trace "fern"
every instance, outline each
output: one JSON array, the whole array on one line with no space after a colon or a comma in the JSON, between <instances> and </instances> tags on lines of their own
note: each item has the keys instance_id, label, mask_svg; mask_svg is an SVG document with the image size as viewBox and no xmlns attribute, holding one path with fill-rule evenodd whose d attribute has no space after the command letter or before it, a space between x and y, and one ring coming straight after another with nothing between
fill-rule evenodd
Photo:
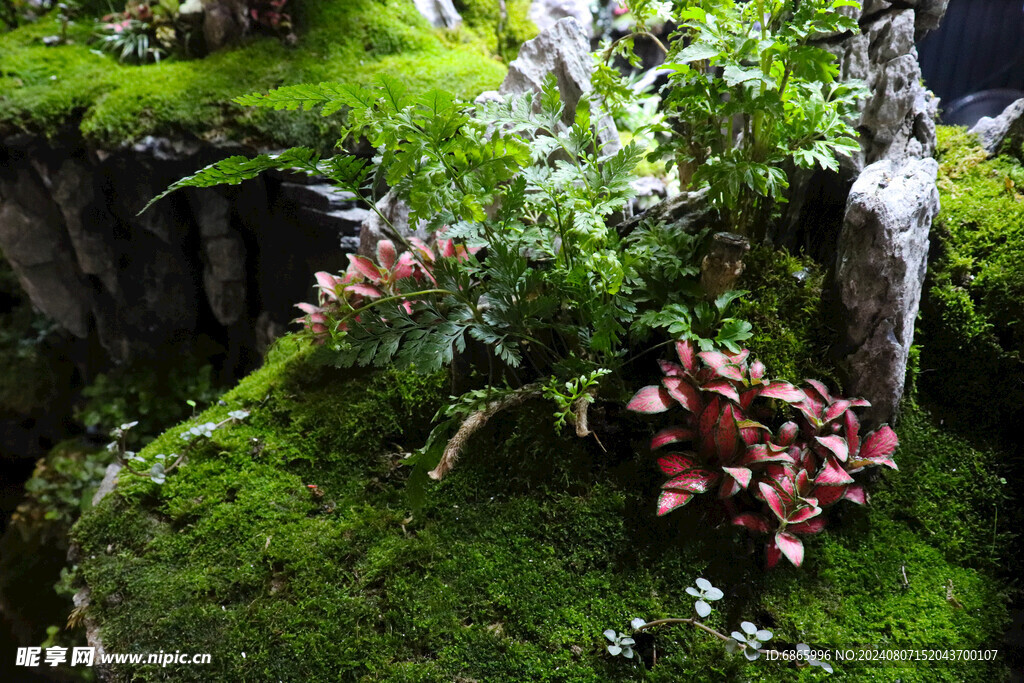
<instances>
[{"instance_id":1,"label":"fern","mask_svg":"<svg viewBox=\"0 0 1024 683\"><path fill-rule=\"evenodd\" d=\"M276 155L262 154L250 159L242 156L233 156L209 165L198 172L175 182L164 191L152 199L139 213L143 213L156 202L173 192L184 187L208 187L220 185L235 185L258 176L268 170L297 170L312 174L320 173L318 166L319 156L313 149L295 147Z\"/></svg>"}]
</instances>

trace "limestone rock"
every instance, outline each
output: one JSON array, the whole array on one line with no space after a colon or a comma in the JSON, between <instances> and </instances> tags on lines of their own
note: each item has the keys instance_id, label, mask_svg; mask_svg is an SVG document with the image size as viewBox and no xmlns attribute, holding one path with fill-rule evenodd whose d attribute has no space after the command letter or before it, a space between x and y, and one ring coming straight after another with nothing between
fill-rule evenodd
<instances>
[{"instance_id":1,"label":"limestone rock","mask_svg":"<svg viewBox=\"0 0 1024 683\"><path fill-rule=\"evenodd\" d=\"M983 146L991 157L996 156L1007 141L1012 145L1019 147L1024 143L1024 97L1012 103L996 118L982 117L970 131L970 132L978 135Z\"/></svg>"},{"instance_id":2,"label":"limestone rock","mask_svg":"<svg viewBox=\"0 0 1024 683\"><path fill-rule=\"evenodd\" d=\"M440 28L444 28L453 29L461 25L462 19L453 4L452 0L414 0L415 5L420 14L430 22L433 27Z\"/></svg>"},{"instance_id":3,"label":"limestone rock","mask_svg":"<svg viewBox=\"0 0 1024 683\"><path fill-rule=\"evenodd\" d=\"M850 194L838 247L836 278L845 325L844 334L848 352L844 359L849 377L848 393L866 398L873 403L866 417L875 424L892 419L902 396L907 363L926 270L930 225L939 208L939 195L936 185L938 163L930 159L908 159L901 163L883 160L868 166L854 184Z\"/></svg>"},{"instance_id":4,"label":"limestone rock","mask_svg":"<svg viewBox=\"0 0 1024 683\"><path fill-rule=\"evenodd\" d=\"M572 125L577 104L583 95L592 91L591 75L593 68L587 34L582 24L574 17L567 17L556 22L533 39L524 43L521 47L517 58L509 66L509 70L498 91L500 95L513 95L531 92L539 93L548 74L555 74L565 107L563 120L566 125ZM599 142L604 145L604 153L612 153L620 148L618 133L610 116L605 115L599 119L597 125Z\"/></svg>"},{"instance_id":5,"label":"limestone rock","mask_svg":"<svg viewBox=\"0 0 1024 683\"><path fill-rule=\"evenodd\" d=\"M116 488L119 473L122 468L121 464L115 462L108 465L105 471L104 476L99 486L91 499L91 503L94 507L99 504L102 499Z\"/></svg>"},{"instance_id":6,"label":"limestone rock","mask_svg":"<svg viewBox=\"0 0 1024 683\"><path fill-rule=\"evenodd\" d=\"M591 12L591 3L586 0L533 0L528 13L529 18L541 32L551 27L558 21L564 18L571 17L577 20L583 27L588 39L593 37L593 16Z\"/></svg>"}]
</instances>

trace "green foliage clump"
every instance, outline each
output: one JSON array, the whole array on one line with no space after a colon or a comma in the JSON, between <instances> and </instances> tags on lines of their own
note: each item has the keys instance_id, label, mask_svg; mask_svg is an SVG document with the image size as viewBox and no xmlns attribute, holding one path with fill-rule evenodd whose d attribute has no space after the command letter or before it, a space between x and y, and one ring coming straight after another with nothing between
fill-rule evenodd
<instances>
[{"instance_id":1,"label":"green foliage clump","mask_svg":"<svg viewBox=\"0 0 1024 683\"><path fill-rule=\"evenodd\" d=\"M708 200L727 215L728 222L740 233L762 237L770 214L788 186L786 163L802 168L838 169L838 156L860 150L850 121L856 118L856 101L865 89L857 82L840 82L837 58L815 42L823 36L860 31L856 21L839 11L846 6L858 6L853 0L807 0L803 2L695 0L674 4L672 18L679 27L665 58L669 84L663 103L669 135L656 156L668 157L678 168L681 188L709 187ZM645 1L629 3L641 30L657 16L658 3ZM632 36L606 47L605 60L616 54L631 56Z\"/></svg>"},{"instance_id":2,"label":"green foliage clump","mask_svg":"<svg viewBox=\"0 0 1024 683\"><path fill-rule=\"evenodd\" d=\"M25 484L27 498L12 515L11 524L22 527L26 531L42 534L45 540L60 539L77 519L80 513L91 505L91 498L103 477L106 468L113 458L105 450L85 445L77 440L71 440L55 447L43 458L38 461L31 477Z\"/></svg>"},{"instance_id":3,"label":"green foliage clump","mask_svg":"<svg viewBox=\"0 0 1024 683\"><path fill-rule=\"evenodd\" d=\"M131 433L131 445L140 445L140 441L149 441L175 423L187 417L192 409L189 403L204 405L216 399L220 392L210 365L200 365L192 357L172 367L156 366L150 361L137 361L98 375L82 391L82 401L76 412L77 419L87 427L92 427L105 434L119 425L132 421L139 421L139 427Z\"/></svg>"},{"instance_id":4,"label":"green foliage clump","mask_svg":"<svg viewBox=\"0 0 1024 683\"><path fill-rule=\"evenodd\" d=\"M922 351L920 380L923 390L950 408L961 406L960 396L968 395L988 406L984 411L971 410L960 422L983 428L995 428L995 432L1012 430L1024 414L1024 316L1018 303L1024 299L1024 166L1018 158L1005 155L989 160L977 141L962 128L938 128L939 184L942 208L933 229L931 259L920 325Z\"/></svg>"},{"instance_id":5,"label":"green foliage clump","mask_svg":"<svg viewBox=\"0 0 1024 683\"><path fill-rule=\"evenodd\" d=\"M314 115L284 117L271 111L253 112L225 105L233 96L286 83L331 81L368 84L380 73L392 74L415 88L442 85L467 97L497 86L504 74L504 67L473 42L464 44L430 28L411 3L403 0L321 0L295 3L304 29L294 50L272 37L257 37L236 48L219 51L201 60L164 62L141 67L118 64L90 48L91 27L80 21L68 29L73 44L52 48L42 46L41 38L60 31L54 13L0 36L0 130L24 129L52 136L69 124L78 126L85 137L95 144L115 147L149 134L187 134L204 140L221 137L280 146L301 143L328 150L337 139L337 126Z\"/></svg>"},{"instance_id":6,"label":"green foliage clump","mask_svg":"<svg viewBox=\"0 0 1024 683\"><path fill-rule=\"evenodd\" d=\"M265 365L198 419L220 421L236 405L252 410L248 421L218 432L162 487L132 477L83 517L73 532L84 558L79 571L93 593L86 615L97 620L109 651L157 651L171 642L214 655L210 667L134 667L114 670L114 681L223 679L381 681L637 680L641 664L608 657L603 630L639 616L649 621L687 611L692 602L685 589L698 574L726 587L737 614L711 614L708 626L722 630L740 615L772 628L775 642L888 647L983 647L998 640L1006 620L1002 589L986 569L1001 553L986 529L946 525L945 489L934 488L947 473L926 464L935 453L929 417L912 406L897 461L922 478L912 489L899 489L903 477L890 477L877 489L870 508L852 509L835 522L832 533L813 537L804 570L763 573L755 558L736 553L744 543L687 507L685 524L650 517L660 480L652 463L603 453L587 440L553 437L535 424L549 419L550 407L534 400L471 440L459 475L435 484L423 508L410 515L406 509L404 451L423 440L444 393L443 378L396 372L362 373L319 365L320 352L286 337ZM817 680L820 673L773 661L747 666L743 658L723 658L720 642L692 628L657 633L658 664L645 673L652 682L743 678L754 681ZM1004 678L1002 659L996 663L942 662L890 670L863 663L836 666L837 673L858 680L893 674L905 681L984 681ZM967 483L957 493L966 506L981 510L991 492ZM944 454L987 458L952 439L940 445ZM159 438L144 454L165 450L179 439L177 428ZM978 552L965 560L957 533ZM910 496L920 504L894 515Z\"/></svg>"}]
</instances>

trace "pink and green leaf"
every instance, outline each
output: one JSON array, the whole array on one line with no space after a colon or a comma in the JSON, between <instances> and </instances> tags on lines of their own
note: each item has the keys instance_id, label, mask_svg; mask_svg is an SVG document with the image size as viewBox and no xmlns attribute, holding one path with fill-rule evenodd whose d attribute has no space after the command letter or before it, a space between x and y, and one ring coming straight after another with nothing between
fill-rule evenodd
<instances>
[{"instance_id":1,"label":"pink and green leaf","mask_svg":"<svg viewBox=\"0 0 1024 683\"><path fill-rule=\"evenodd\" d=\"M718 458L725 462L731 462L735 455L741 443L735 417L735 410L732 404L726 404L721 417L714 431L714 437Z\"/></svg>"},{"instance_id":2,"label":"pink and green leaf","mask_svg":"<svg viewBox=\"0 0 1024 683\"><path fill-rule=\"evenodd\" d=\"M705 493L716 483L720 480L722 475L717 472L713 472L705 470L691 469L662 484L663 489L679 490L694 493Z\"/></svg>"},{"instance_id":3,"label":"pink and green leaf","mask_svg":"<svg viewBox=\"0 0 1024 683\"><path fill-rule=\"evenodd\" d=\"M650 449L655 450L668 444L692 441L695 437L695 433L693 429L681 426L673 426L661 430L651 439Z\"/></svg>"},{"instance_id":4,"label":"pink and green leaf","mask_svg":"<svg viewBox=\"0 0 1024 683\"><path fill-rule=\"evenodd\" d=\"M697 363L697 357L695 348L693 343L689 340L675 342L677 354L683 367L691 374L696 373Z\"/></svg>"},{"instance_id":5,"label":"pink and green leaf","mask_svg":"<svg viewBox=\"0 0 1024 683\"><path fill-rule=\"evenodd\" d=\"M685 375L686 373L685 369L680 365L671 361L659 360L658 362L663 374L668 377L680 377Z\"/></svg>"},{"instance_id":6,"label":"pink and green leaf","mask_svg":"<svg viewBox=\"0 0 1024 683\"><path fill-rule=\"evenodd\" d=\"M658 386L647 386L638 391L626 406L626 409L635 412L649 414L664 412L672 405L672 400L667 390Z\"/></svg>"},{"instance_id":7,"label":"pink and green leaf","mask_svg":"<svg viewBox=\"0 0 1024 683\"><path fill-rule=\"evenodd\" d=\"M840 399L827 406L824 416L824 422L827 423L840 417L851 408L852 402L844 399Z\"/></svg>"},{"instance_id":8,"label":"pink and green leaf","mask_svg":"<svg viewBox=\"0 0 1024 683\"><path fill-rule=\"evenodd\" d=\"M757 383L762 381L766 372L766 366L760 361L754 361L750 367L749 376L752 383Z\"/></svg>"},{"instance_id":9,"label":"pink and green leaf","mask_svg":"<svg viewBox=\"0 0 1024 683\"><path fill-rule=\"evenodd\" d=\"M761 389L760 396L768 398L778 399L788 403L797 403L805 398L804 393L788 382L774 382Z\"/></svg>"},{"instance_id":10,"label":"pink and green leaf","mask_svg":"<svg viewBox=\"0 0 1024 683\"><path fill-rule=\"evenodd\" d=\"M759 482L758 487L762 498L779 520L785 520L787 516L786 508L778 491L772 486L764 482Z\"/></svg>"},{"instance_id":11,"label":"pink and green leaf","mask_svg":"<svg viewBox=\"0 0 1024 683\"><path fill-rule=\"evenodd\" d=\"M394 243L390 240L381 240L377 246L377 260L381 267L387 271L391 271L397 260L398 256Z\"/></svg>"},{"instance_id":12,"label":"pink and green leaf","mask_svg":"<svg viewBox=\"0 0 1024 683\"><path fill-rule=\"evenodd\" d=\"M792 524L797 524L805 522L810 519L814 518L821 514L823 508L809 505L801 508L789 516L787 521Z\"/></svg>"},{"instance_id":13,"label":"pink and green leaf","mask_svg":"<svg viewBox=\"0 0 1024 683\"><path fill-rule=\"evenodd\" d=\"M345 286L345 291L350 292L371 298L378 298L382 296L382 292L376 287L372 285L364 283L353 283Z\"/></svg>"},{"instance_id":14,"label":"pink and green leaf","mask_svg":"<svg viewBox=\"0 0 1024 683\"><path fill-rule=\"evenodd\" d=\"M347 257L349 259L351 266L355 268L358 272L372 282L378 284L381 280L381 273L379 268L369 259L365 257L353 254L348 254Z\"/></svg>"},{"instance_id":15,"label":"pink and green leaf","mask_svg":"<svg viewBox=\"0 0 1024 683\"><path fill-rule=\"evenodd\" d=\"M702 390L716 393L729 399L735 403L739 403L740 399L737 391L734 385L729 380L717 380L704 385Z\"/></svg>"},{"instance_id":16,"label":"pink and green leaf","mask_svg":"<svg viewBox=\"0 0 1024 683\"><path fill-rule=\"evenodd\" d=\"M749 447L745 453L741 461L741 465L747 466L756 464L776 462L777 463L793 463L793 459L785 452L780 453L770 450L767 444L756 444Z\"/></svg>"},{"instance_id":17,"label":"pink and green leaf","mask_svg":"<svg viewBox=\"0 0 1024 683\"><path fill-rule=\"evenodd\" d=\"M848 500L859 505L866 505L868 502L868 496L866 491L862 485L854 485L847 488L844 496L844 500Z\"/></svg>"},{"instance_id":18,"label":"pink and green leaf","mask_svg":"<svg viewBox=\"0 0 1024 683\"><path fill-rule=\"evenodd\" d=\"M662 384L668 392L670 396L674 399L685 409L694 414L700 414L703 404L699 391L688 382L685 378L676 376L669 376L662 379Z\"/></svg>"},{"instance_id":19,"label":"pink and green leaf","mask_svg":"<svg viewBox=\"0 0 1024 683\"><path fill-rule=\"evenodd\" d=\"M844 431L850 456L853 457L858 455L861 443L860 438L860 422L852 410L848 410L844 416Z\"/></svg>"},{"instance_id":20,"label":"pink and green leaf","mask_svg":"<svg viewBox=\"0 0 1024 683\"><path fill-rule=\"evenodd\" d=\"M744 489L748 487L752 478L752 472L750 469L743 467L723 467L722 469Z\"/></svg>"},{"instance_id":21,"label":"pink and green leaf","mask_svg":"<svg viewBox=\"0 0 1024 683\"><path fill-rule=\"evenodd\" d=\"M898 439L894 431L888 425L884 425L868 435L864 440L859 454L861 458L875 460L883 458L888 458L894 453L898 443Z\"/></svg>"},{"instance_id":22,"label":"pink and green leaf","mask_svg":"<svg viewBox=\"0 0 1024 683\"><path fill-rule=\"evenodd\" d=\"M815 484L819 486L842 486L854 483L853 478L848 474L834 457L826 457L824 466L815 479Z\"/></svg>"},{"instance_id":23,"label":"pink and green leaf","mask_svg":"<svg viewBox=\"0 0 1024 683\"><path fill-rule=\"evenodd\" d=\"M752 531L760 533L770 533L769 521L761 515L749 512L745 512L737 515L732 518L732 525L742 526Z\"/></svg>"},{"instance_id":24,"label":"pink and green leaf","mask_svg":"<svg viewBox=\"0 0 1024 683\"><path fill-rule=\"evenodd\" d=\"M849 453L847 443L845 439L837 435L832 435L824 437L815 437L816 441L841 461L844 462L848 459Z\"/></svg>"},{"instance_id":25,"label":"pink and green leaf","mask_svg":"<svg viewBox=\"0 0 1024 683\"><path fill-rule=\"evenodd\" d=\"M668 454L657 459L657 464L664 474L671 477L679 474L693 468L696 464L695 459L679 454Z\"/></svg>"},{"instance_id":26,"label":"pink and green leaf","mask_svg":"<svg viewBox=\"0 0 1024 683\"><path fill-rule=\"evenodd\" d=\"M662 516L687 503L692 499L694 494L685 492L670 490L665 490L660 493L657 505L657 516Z\"/></svg>"},{"instance_id":27,"label":"pink and green leaf","mask_svg":"<svg viewBox=\"0 0 1024 683\"><path fill-rule=\"evenodd\" d=\"M795 535L786 531L776 533L775 543L783 555L796 567L800 567L804 558L804 547L802 541Z\"/></svg>"},{"instance_id":28,"label":"pink and green leaf","mask_svg":"<svg viewBox=\"0 0 1024 683\"><path fill-rule=\"evenodd\" d=\"M828 517L821 515L802 523L789 525L787 526L787 530L796 534L813 534L821 532L827 525Z\"/></svg>"}]
</instances>

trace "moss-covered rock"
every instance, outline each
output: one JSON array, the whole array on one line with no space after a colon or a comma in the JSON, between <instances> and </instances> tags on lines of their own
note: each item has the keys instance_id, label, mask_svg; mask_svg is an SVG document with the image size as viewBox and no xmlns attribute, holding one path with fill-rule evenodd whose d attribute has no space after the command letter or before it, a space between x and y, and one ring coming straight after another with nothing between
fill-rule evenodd
<instances>
[{"instance_id":1,"label":"moss-covered rock","mask_svg":"<svg viewBox=\"0 0 1024 683\"><path fill-rule=\"evenodd\" d=\"M1013 430L1024 416L1024 315L1019 302L1024 301L1024 165L1014 156L1001 156L989 161L977 140L962 128L939 127L938 137L940 168L939 180L942 208L933 231L931 263L922 309L921 340L921 381L923 389L959 414L966 395L972 406L985 406L961 415L959 422L996 432Z\"/></svg>"},{"instance_id":2,"label":"moss-covered rock","mask_svg":"<svg viewBox=\"0 0 1024 683\"><path fill-rule=\"evenodd\" d=\"M92 28L87 20L80 21L69 33L75 44L51 48L44 47L39 39L57 32L56 13L0 36L0 131L20 129L52 135L69 126L77 126L94 145L115 146L149 135L189 134L202 139L228 138L272 145L305 145L330 148L338 138L336 124L313 113L299 115L248 109L230 103L236 96L292 83L334 81L366 84L383 72L397 77L416 89L439 86L468 97L499 84L506 68L491 56L495 19L487 14L471 15L463 30L448 33L431 29L408 0L309 0L292 3L301 28L298 46L291 49L274 38L255 38L244 45L192 61L171 61L145 66L122 65L90 44ZM514 40L528 35L518 23Z\"/></svg>"},{"instance_id":3,"label":"moss-covered rock","mask_svg":"<svg viewBox=\"0 0 1024 683\"><path fill-rule=\"evenodd\" d=\"M810 539L804 569L783 568L766 574L740 534L714 528L697 505L659 519L652 512L660 479L649 456L625 445L604 454L589 441L551 435L547 404L529 404L474 437L453 475L429 488L426 507L411 513L405 494L404 452L421 444L446 387L440 377L342 371L316 363L317 354L288 338L281 342L267 363L199 419L216 421L240 406L253 411L247 422L220 431L162 486L125 476L117 490L78 522L73 537L81 546L81 576L92 591L88 617L98 622L108 652L175 650L212 653L210 666L126 667L115 670L115 680L607 681L644 679L641 664L607 656L601 631L626 628L632 617L689 616L692 608L684 589L702 574L727 591L710 624L727 629L746 618L773 629L778 643L896 648L995 647L1007 618L1002 584L990 575L1002 547L986 516L1001 500L994 453L978 451L938 432L926 412L911 405L901 429L900 470L875 485L871 507L840 510L829 532ZM719 642L692 628L674 628L656 634L657 662L645 680L820 680L822 671L726 656ZM957 681L1001 679L1003 663L915 663L907 666L849 663L836 666L850 680ZM181 426L160 437L145 454L176 450ZM952 462L962 474L949 479Z\"/></svg>"}]
</instances>

